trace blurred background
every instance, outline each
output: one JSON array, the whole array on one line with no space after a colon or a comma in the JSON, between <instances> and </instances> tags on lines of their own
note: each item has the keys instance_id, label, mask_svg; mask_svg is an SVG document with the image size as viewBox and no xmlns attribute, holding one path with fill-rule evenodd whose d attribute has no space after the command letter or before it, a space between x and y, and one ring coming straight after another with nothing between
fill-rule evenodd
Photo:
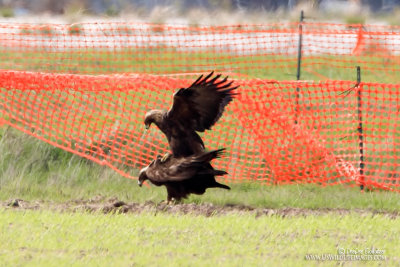
<instances>
[{"instance_id":1,"label":"blurred background","mask_svg":"<svg viewBox=\"0 0 400 267\"><path fill-rule=\"evenodd\" d=\"M400 25L400 0L220 0L97 0L0 0L0 18L7 19L29 20L33 18L40 20L60 17L68 23L84 20L94 17L113 18L123 18L131 20L144 20L148 22L158 23L173 22L195 24L255 22L278 21L286 20L293 21L298 20L300 10L304 10L309 17L318 20L326 20L349 23L375 23L379 21L384 24L393 25Z\"/></svg>"}]
</instances>

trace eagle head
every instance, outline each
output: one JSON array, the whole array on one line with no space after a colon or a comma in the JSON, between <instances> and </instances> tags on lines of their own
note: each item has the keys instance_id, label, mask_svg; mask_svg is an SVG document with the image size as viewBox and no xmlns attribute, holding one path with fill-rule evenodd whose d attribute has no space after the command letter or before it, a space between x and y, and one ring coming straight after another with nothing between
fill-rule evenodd
<instances>
[{"instance_id":1,"label":"eagle head","mask_svg":"<svg viewBox=\"0 0 400 267\"><path fill-rule=\"evenodd\" d=\"M138 185L141 187L144 181L148 179L146 172L147 168L148 170L148 165L147 167L141 169L139 173L138 181Z\"/></svg>"},{"instance_id":2,"label":"eagle head","mask_svg":"<svg viewBox=\"0 0 400 267\"><path fill-rule=\"evenodd\" d=\"M165 111L161 110L151 110L147 112L145 116L144 122L146 130L149 129L152 123L159 124L157 125L161 124Z\"/></svg>"}]
</instances>

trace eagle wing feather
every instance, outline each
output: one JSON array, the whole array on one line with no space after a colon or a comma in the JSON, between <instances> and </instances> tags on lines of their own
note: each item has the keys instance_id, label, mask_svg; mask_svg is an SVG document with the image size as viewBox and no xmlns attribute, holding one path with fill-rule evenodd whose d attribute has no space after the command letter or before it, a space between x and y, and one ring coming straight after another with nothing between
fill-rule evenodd
<instances>
[{"instance_id":1,"label":"eagle wing feather","mask_svg":"<svg viewBox=\"0 0 400 267\"><path fill-rule=\"evenodd\" d=\"M219 120L223 113L226 106L233 98L236 95L235 90L239 86L232 86L233 81L227 82L228 76L221 80L218 79L222 76L220 74L211 79L213 72L204 77L201 75L189 88L183 88L177 91L174 95L173 104L167 115L169 119L178 123L187 129L203 132L208 129L209 129Z\"/></svg>"}]
</instances>

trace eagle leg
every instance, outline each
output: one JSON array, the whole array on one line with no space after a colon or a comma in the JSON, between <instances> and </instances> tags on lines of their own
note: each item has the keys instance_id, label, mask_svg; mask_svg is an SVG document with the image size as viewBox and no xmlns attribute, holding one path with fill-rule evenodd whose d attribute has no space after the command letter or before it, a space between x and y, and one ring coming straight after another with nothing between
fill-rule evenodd
<instances>
[{"instance_id":1,"label":"eagle leg","mask_svg":"<svg viewBox=\"0 0 400 267\"><path fill-rule=\"evenodd\" d=\"M166 201L166 205L173 205L178 204L181 202L176 199L172 197L168 196Z\"/></svg>"},{"instance_id":2,"label":"eagle leg","mask_svg":"<svg viewBox=\"0 0 400 267\"><path fill-rule=\"evenodd\" d=\"M175 199L176 198L172 198L168 200L167 201L167 205L175 205L180 203L181 202Z\"/></svg>"},{"instance_id":3,"label":"eagle leg","mask_svg":"<svg viewBox=\"0 0 400 267\"><path fill-rule=\"evenodd\" d=\"M164 207L168 205L169 205L169 201L167 200L163 200L156 205L158 206L164 206Z\"/></svg>"}]
</instances>

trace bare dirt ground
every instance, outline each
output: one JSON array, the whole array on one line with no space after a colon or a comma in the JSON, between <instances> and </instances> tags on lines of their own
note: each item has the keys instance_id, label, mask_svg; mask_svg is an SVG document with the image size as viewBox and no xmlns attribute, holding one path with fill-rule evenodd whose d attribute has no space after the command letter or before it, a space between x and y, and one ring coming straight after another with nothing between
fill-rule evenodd
<instances>
[{"instance_id":1,"label":"bare dirt ground","mask_svg":"<svg viewBox=\"0 0 400 267\"><path fill-rule=\"evenodd\" d=\"M45 201L27 201L20 199L15 199L3 202L0 202L0 208L20 210L51 210L65 212L101 212L106 214L125 213L130 213L139 214L143 212L177 214L189 214L207 217L228 214L254 214L256 217L261 216L279 216L284 217L303 216L333 214L340 215L344 215L354 213L366 216L374 216L378 214L394 219L400 218L400 212L379 211L363 209L333 209L329 208L317 209L293 208L292 207L276 209L270 208L256 208L248 206L228 204L223 206L206 203L197 204L193 203L168 204L164 202L156 203L150 201L143 203L126 203L115 198L106 199L101 196L86 200L79 199L62 203L58 203Z\"/></svg>"}]
</instances>

